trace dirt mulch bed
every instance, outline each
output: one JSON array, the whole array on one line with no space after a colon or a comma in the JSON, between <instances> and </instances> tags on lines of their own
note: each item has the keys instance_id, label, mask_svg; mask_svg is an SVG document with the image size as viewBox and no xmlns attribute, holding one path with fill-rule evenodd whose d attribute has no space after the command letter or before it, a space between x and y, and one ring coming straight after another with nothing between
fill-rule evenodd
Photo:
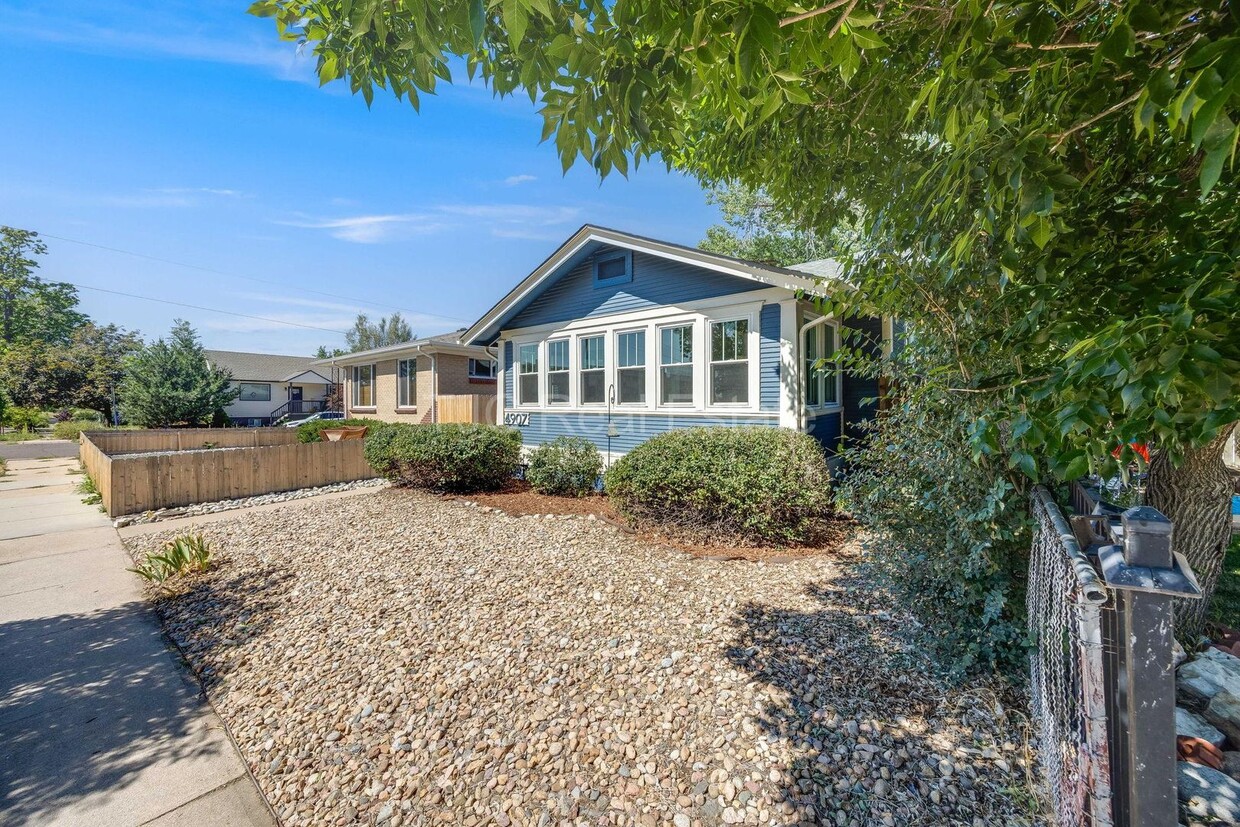
<instances>
[{"instance_id":1,"label":"dirt mulch bed","mask_svg":"<svg viewBox=\"0 0 1240 827\"><path fill-rule=\"evenodd\" d=\"M858 551L855 543L856 527L851 521L840 519L827 521L812 543L792 546L755 546L721 543L701 543L670 536L644 526L635 526L615 509L605 495L597 494L581 497L544 495L534 491L528 482L514 480L499 492L450 497L499 510L511 516L552 515L592 515L637 536L645 541L675 548L697 557L714 560L736 560L782 562L822 555L832 555L851 559Z\"/></svg>"}]
</instances>

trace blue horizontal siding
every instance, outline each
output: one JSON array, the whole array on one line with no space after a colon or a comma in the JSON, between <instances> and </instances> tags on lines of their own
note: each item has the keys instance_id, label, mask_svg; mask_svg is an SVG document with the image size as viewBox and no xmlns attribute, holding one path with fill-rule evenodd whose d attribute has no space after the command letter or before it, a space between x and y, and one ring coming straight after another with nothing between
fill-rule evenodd
<instances>
[{"instance_id":1,"label":"blue horizontal siding","mask_svg":"<svg viewBox=\"0 0 1240 827\"><path fill-rule=\"evenodd\" d=\"M504 408L509 409L513 407L514 399L514 359L513 355L514 351L512 342L505 342L504 347L503 365L504 373L504 387L503 392Z\"/></svg>"},{"instance_id":2,"label":"blue horizontal siding","mask_svg":"<svg viewBox=\"0 0 1240 827\"><path fill-rule=\"evenodd\" d=\"M611 450L618 453L626 453L653 436L678 428L755 425L778 427L778 416L720 417L690 416L686 415L613 413L612 421L616 426L620 436L611 438ZM539 411L530 411L530 425L517 428L522 433L524 446L533 448L560 436L579 436L590 440L602 451L606 451L608 446L607 433L608 425L606 413L550 413Z\"/></svg>"},{"instance_id":3,"label":"blue horizontal siding","mask_svg":"<svg viewBox=\"0 0 1240 827\"><path fill-rule=\"evenodd\" d=\"M759 324L760 343L759 348L759 408L764 411L775 411L779 410L780 388L780 358L781 310L778 304L765 304L760 311Z\"/></svg>"},{"instance_id":4,"label":"blue horizontal siding","mask_svg":"<svg viewBox=\"0 0 1240 827\"><path fill-rule=\"evenodd\" d=\"M841 412L833 412L806 419L806 432L815 438L822 445L829 456L833 456L838 452L841 434Z\"/></svg>"},{"instance_id":5,"label":"blue horizontal siding","mask_svg":"<svg viewBox=\"0 0 1240 827\"><path fill-rule=\"evenodd\" d=\"M855 440L861 433L861 425L876 416L879 391L877 378L857 376L846 371L843 376L843 389L844 435L849 440ZM882 346L882 323L880 318L874 317L848 319L843 323L841 333L846 345L856 348L872 356L880 355Z\"/></svg>"},{"instance_id":6,"label":"blue horizontal siding","mask_svg":"<svg viewBox=\"0 0 1240 827\"><path fill-rule=\"evenodd\" d=\"M592 263L590 257L576 264L550 282L525 308L504 325L507 330L628 312L765 289L764 285L743 278L730 276L692 265L634 252L632 281L624 284L601 287L594 285ZM615 251L620 248L602 246L596 255Z\"/></svg>"}]
</instances>

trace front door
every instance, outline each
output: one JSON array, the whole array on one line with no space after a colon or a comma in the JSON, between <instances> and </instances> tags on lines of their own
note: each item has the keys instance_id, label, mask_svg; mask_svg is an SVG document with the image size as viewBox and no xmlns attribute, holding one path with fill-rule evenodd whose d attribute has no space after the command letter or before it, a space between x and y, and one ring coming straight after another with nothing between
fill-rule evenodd
<instances>
[{"instance_id":1,"label":"front door","mask_svg":"<svg viewBox=\"0 0 1240 827\"><path fill-rule=\"evenodd\" d=\"M289 409L290 413L302 413L303 388L300 386L290 386L290 400Z\"/></svg>"}]
</instances>

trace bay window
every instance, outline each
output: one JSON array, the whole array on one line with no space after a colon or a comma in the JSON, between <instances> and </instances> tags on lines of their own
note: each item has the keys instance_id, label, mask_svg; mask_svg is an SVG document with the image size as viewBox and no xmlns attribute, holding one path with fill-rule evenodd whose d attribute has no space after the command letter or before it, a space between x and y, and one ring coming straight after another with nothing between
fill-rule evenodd
<instances>
[{"instance_id":1,"label":"bay window","mask_svg":"<svg viewBox=\"0 0 1240 827\"><path fill-rule=\"evenodd\" d=\"M617 402L622 405L627 404L642 405L646 404L646 379L645 330L622 332L617 335Z\"/></svg>"},{"instance_id":2,"label":"bay window","mask_svg":"<svg viewBox=\"0 0 1240 827\"><path fill-rule=\"evenodd\" d=\"M581 405L602 404L606 401L606 387L604 341L604 335L593 335L580 338L580 360L579 364L580 382L579 392Z\"/></svg>"},{"instance_id":3,"label":"bay window","mask_svg":"<svg viewBox=\"0 0 1240 827\"><path fill-rule=\"evenodd\" d=\"M524 344L519 347L518 356L518 397L517 401L519 405L537 405L539 400L538 394L539 384L539 346L535 344Z\"/></svg>"},{"instance_id":4,"label":"bay window","mask_svg":"<svg viewBox=\"0 0 1240 827\"><path fill-rule=\"evenodd\" d=\"M660 363L659 376L660 394L659 399L661 405L693 405L693 326L689 324L660 328Z\"/></svg>"},{"instance_id":5,"label":"bay window","mask_svg":"<svg viewBox=\"0 0 1240 827\"><path fill-rule=\"evenodd\" d=\"M547 342L547 405L567 405L569 401L570 378L569 369L569 341L564 339Z\"/></svg>"},{"instance_id":6,"label":"bay window","mask_svg":"<svg viewBox=\"0 0 1240 827\"><path fill-rule=\"evenodd\" d=\"M712 405L746 405L749 400L749 364L748 355L749 323L747 319L731 321L715 322L710 323L711 344L710 361L710 397Z\"/></svg>"}]
</instances>

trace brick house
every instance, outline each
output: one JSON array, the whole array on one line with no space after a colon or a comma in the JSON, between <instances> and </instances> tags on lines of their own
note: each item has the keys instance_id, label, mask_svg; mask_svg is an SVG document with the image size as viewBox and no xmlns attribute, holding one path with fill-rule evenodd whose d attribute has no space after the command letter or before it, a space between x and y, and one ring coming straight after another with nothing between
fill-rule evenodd
<instances>
[{"instance_id":1,"label":"brick house","mask_svg":"<svg viewBox=\"0 0 1240 827\"><path fill-rule=\"evenodd\" d=\"M426 423L445 421L495 422L496 364L493 354L483 347L460 344L459 331L394 345L320 360L318 364L340 376L343 410L348 417L375 419L390 422Z\"/></svg>"}]
</instances>

